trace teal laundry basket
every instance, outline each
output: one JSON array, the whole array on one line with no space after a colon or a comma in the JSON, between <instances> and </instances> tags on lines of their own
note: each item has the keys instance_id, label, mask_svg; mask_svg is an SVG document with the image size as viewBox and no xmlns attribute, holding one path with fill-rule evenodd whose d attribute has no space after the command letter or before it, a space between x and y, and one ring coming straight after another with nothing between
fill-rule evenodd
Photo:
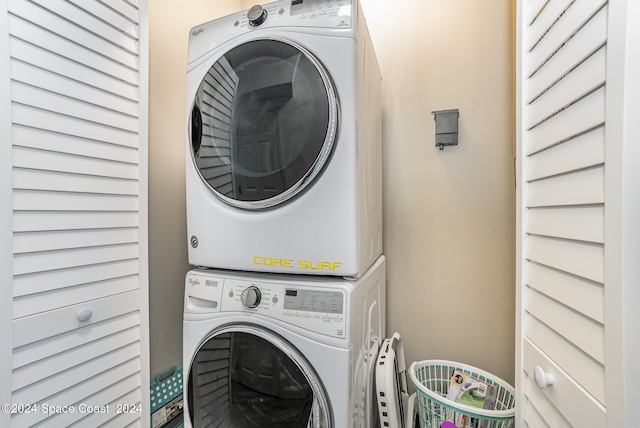
<instances>
[{"instance_id":1,"label":"teal laundry basket","mask_svg":"<svg viewBox=\"0 0 640 428\"><path fill-rule=\"evenodd\" d=\"M171 422L171 426L177 428L182 428L184 424L182 420L183 410L183 370L181 366L174 366L156 376L150 387L151 421L151 428L159 428L164 426ZM175 419L180 417L179 421Z\"/></svg>"},{"instance_id":2,"label":"teal laundry basket","mask_svg":"<svg viewBox=\"0 0 640 428\"><path fill-rule=\"evenodd\" d=\"M416 406L421 428L440 428L446 422L452 423L458 428L513 428L515 416L515 392L513 387L503 380L487 372L465 364L443 360L427 360L412 363L409 370L410 379L416 390ZM459 374L477 381L482 384L491 386L495 393L495 404L492 409L486 409L455 401L448 398L450 385L454 376Z\"/></svg>"}]
</instances>

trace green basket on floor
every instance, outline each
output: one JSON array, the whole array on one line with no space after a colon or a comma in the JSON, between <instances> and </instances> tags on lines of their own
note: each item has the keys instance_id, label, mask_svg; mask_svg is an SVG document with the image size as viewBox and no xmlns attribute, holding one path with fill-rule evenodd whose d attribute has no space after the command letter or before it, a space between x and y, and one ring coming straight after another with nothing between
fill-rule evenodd
<instances>
[{"instance_id":1,"label":"green basket on floor","mask_svg":"<svg viewBox=\"0 0 640 428\"><path fill-rule=\"evenodd\" d=\"M174 366L169 369L157 375L151 383L150 388L151 420L151 428L158 428L163 426L177 417L182 417L183 399L183 370L181 366ZM183 426L182 422L175 426L177 428Z\"/></svg>"},{"instance_id":2,"label":"green basket on floor","mask_svg":"<svg viewBox=\"0 0 640 428\"><path fill-rule=\"evenodd\" d=\"M444 422L451 422L458 428L513 428L515 416L515 392L513 387L503 380L487 372L465 364L443 360L426 360L412 363L409 370L410 379L416 390L416 405L421 428L440 428ZM497 392L495 397L496 403L494 409L485 409L462 403L447 398L452 379L456 371L495 388Z\"/></svg>"}]
</instances>

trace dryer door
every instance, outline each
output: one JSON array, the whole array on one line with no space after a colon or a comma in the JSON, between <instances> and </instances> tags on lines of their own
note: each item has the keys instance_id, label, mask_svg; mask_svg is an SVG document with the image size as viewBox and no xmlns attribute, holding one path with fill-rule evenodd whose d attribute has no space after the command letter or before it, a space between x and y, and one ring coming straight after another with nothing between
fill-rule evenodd
<instances>
[{"instance_id":1,"label":"dryer door","mask_svg":"<svg viewBox=\"0 0 640 428\"><path fill-rule=\"evenodd\" d=\"M337 101L330 78L318 60L304 48L288 41L259 39L236 46L217 59L207 72L199 87L191 108L190 131L192 157L202 179L219 198L233 206L249 209L264 209L281 203L297 195L321 172L331 153L337 130Z\"/></svg>"},{"instance_id":2,"label":"dryer door","mask_svg":"<svg viewBox=\"0 0 640 428\"><path fill-rule=\"evenodd\" d=\"M186 394L189 419L194 428L214 426L241 428L299 428L332 427L332 421L328 398L314 370L302 355L290 344L281 337L260 327L251 325L232 325L214 331L202 344L195 355L190 367Z\"/></svg>"}]
</instances>

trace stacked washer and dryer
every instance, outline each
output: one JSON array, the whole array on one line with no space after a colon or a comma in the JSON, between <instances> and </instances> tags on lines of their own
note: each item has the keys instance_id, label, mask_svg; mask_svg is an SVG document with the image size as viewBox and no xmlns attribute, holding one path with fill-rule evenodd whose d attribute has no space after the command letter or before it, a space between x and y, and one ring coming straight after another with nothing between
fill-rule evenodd
<instances>
[{"instance_id":1,"label":"stacked washer and dryer","mask_svg":"<svg viewBox=\"0 0 640 428\"><path fill-rule=\"evenodd\" d=\"M187 273L185 287L183 360L185 371L185 426L190 427L374 427L378 421L375 402L374 367L380 346L385 337L386 272L382 244L381 127L380 72L358 0L281 0L211 21L190 31L186 85L188 122L186 176L189 263L199 267Z\"/></svg>"}]
</instances>

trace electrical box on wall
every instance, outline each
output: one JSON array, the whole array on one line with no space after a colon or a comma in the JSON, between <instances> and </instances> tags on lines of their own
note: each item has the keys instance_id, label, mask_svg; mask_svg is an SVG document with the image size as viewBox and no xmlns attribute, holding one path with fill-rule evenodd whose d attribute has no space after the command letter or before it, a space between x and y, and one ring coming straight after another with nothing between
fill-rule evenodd
<instances>
[{"instance_id":1,"label":"electrical box on wall","mask_svg":"<svg viewBox=\"0 0 640 428\"><path fill-rule=\"evenodd\" d=\"M448 110L433 111L435 123L435 146L442 150L443 150L445 146L456 145L458 144L458 127L459 109L452 109Z\"/></svg>"}]
</instances>

